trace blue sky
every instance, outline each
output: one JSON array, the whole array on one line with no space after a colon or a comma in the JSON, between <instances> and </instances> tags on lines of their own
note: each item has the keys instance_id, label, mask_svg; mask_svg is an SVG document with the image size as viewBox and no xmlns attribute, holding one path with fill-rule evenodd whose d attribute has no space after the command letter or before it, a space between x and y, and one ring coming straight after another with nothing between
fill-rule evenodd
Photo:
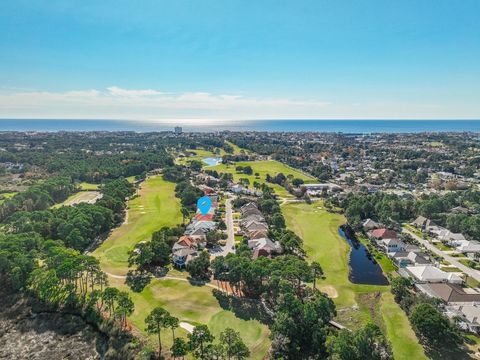
<instances>
[{"instance_id":1,"label":"blue sky","mask_svg":"<svg viewBox=\"0 0 480 360\"><path fill-rule=\"evenodd\" d=\"M409 0L357 1L330 0L250 1L210 0L133 1L3 0L0 9L0 117L171 119L197 119L348 118L480 118L480 0Z\"/></svg>"}]
</instances>

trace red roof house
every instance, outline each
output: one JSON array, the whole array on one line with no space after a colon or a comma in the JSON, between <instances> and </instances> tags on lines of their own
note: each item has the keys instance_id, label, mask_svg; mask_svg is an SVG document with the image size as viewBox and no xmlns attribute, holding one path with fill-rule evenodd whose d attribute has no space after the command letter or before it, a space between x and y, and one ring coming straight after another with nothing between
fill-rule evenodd
<instances>
[{"instance_id":1,"label":"red roof house","mask_svg":"<svg viewBox=\"0 0 480 360\"><path fill-rule=\"evenodd\" d=\"M376 229L372 231L370 233L372 237L382 239L394 239L398 238L398 237L397 233L393 230L388 229L384 228L380 228L382 229Z\"/></svg>"}]
</instances>

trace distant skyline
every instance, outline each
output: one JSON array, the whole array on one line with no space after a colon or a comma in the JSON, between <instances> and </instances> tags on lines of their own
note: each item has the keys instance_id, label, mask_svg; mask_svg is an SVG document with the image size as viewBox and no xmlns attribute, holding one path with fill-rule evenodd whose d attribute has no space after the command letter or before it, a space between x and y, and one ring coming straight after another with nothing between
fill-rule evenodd
<instances>
[{"instance_id":1,"label":"distant skyline","mask_svg":"<svg viewBox=\"0 0 480 360\"><path fill-rule=\"evenodd\" d=\"M264 119L480 119L480 0L329 1L319 0L305 1L258 0L252 2L227 0L125 1L118 0L86 1L51 0L45 1L4 0L0 14L0 118L28 118L166 120L186 119L190 121Z\"/></svg>"}]
</instances>

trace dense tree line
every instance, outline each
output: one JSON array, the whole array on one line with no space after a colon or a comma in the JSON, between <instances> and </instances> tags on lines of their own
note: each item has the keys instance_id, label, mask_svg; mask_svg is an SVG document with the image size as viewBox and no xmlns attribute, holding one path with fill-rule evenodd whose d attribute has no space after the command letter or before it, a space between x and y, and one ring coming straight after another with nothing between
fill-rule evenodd
<instances>
[{"instance_id":1,"label":"dense tree line","mask_svg":"<svg viewBox=\"0 0 480 360\"><path fill-rule=\"evenodd\" d=\"M351 193L344 199L340 201L333 199L331 200L334 204L343 208L349 223L355 228L359 229L363 221L368 218L371 218L389 226L396 226L402 222L409 222L421 215L432 220L437 224L445 227L454 232L460 232L472 239L476 239L480 238L480 216L478 212L480 209L480 192L476 191L452 192L442 196L436 195L425 195L418 199L405 199L393 194L378 193L374 194L362 193ZM458 206L463 207L477 213L472 214L456 213L452 213L451 209Z\"/></svg>"},{"instance_id":2,"label":"dense tree line","mask_svg":"<svg viewBox=\"0 0 480 360\"><path fill-rule=\"evenodd\" d=\"M75 191L75 186L70 177L56 177L30 187L26 191L18 193L13 197L4 201L0 206L0 221L2 221L12 214L17 211L29 211L44 210L56 203L64 200Z\"/></svg>"},{"instance_id":3,"label":"dense tree line","mask_svg":"<svg viewBox=\"0 0 480 360\"><path fill-rule=\"evenodd\" d=\"M463 341L458 327L445 316L440 309L441 301L412 291L412 283L406 278L399 277L391 279L391 290L396 300L407 314L414 330L425 345L430 349L436 351L440 349L456 349Z\"/></svg>"},{"instance_id":4,"label":"dense tree line","mask_svg":"<svg viewBox=\"0 0 480 360\"><path fill-rule=\"evenodd\" d=\"M47 239L62 240L66 246L79 250L83 250L93 242L95 238L111 229L114 225L120 221L127 197L133 193L133 187L124 179L118 179L106 184L101 190L105 197L96 204L90 204L82 203L75 206L65 206L58 208L53 208L41 211L18 211L8 218L5 224L7 232L19 233L35 232Z\"/></svg>"}]
</instances>

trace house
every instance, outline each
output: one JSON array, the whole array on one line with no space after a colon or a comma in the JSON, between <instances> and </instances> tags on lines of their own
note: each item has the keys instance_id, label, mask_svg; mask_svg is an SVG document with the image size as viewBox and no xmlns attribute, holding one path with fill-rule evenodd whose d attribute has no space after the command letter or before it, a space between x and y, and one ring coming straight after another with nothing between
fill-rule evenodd
<instances>
[{"instance_id":1,"label":"house","mask_svg":"<svg viewBox=\"0 0 480 360\"><path fill-rule=\"evenodd\" d=\"M376 222L369 218L364 221L362 225L364 229L369 230L375 229L380 227L380 225Z\"/></svg>"},{"instance_id":2,"label":"house","mask_svg":"<svg viewBox=\"0 0 480 360\"><path fill-rule=\"evenodd\" d=\"M415 282L422 283L439 283L444 282L461 284L463 282L462 278L457 275L453 273L449 273L445 272L438 268L432 265L426 265L422 266L408 266L403 269L409 277L414 278Z\"/></svg>"},{"instance_id":3,"label":"house","mask_svg":"<svg viewBox=\"0 0 480 360\"><path fill-rule=\"evenodd\" d=\"M416 284L416 289L428 296L440 299L449 305L455 305L476 304L480 305L480 292L471 288L464 288L459 285L455 284L447 283L433 283L429 284Z\"/></svg>"},{"instance_id":4,"label":"house","mask_svg":"<svg viewBox=\"0 0 480 360\"><path fill-rule=\"evenodd\" d=\"M473 333L478 333L480 329L480 306L473 304L467 304L465 305L446 307L446 315L450 318L455 318L455 322L464 330L469 331Z\"/></svg>"},{"instance_id":5,"label":"house","mask_svg":"<svg viewBox=\"0 0 480 360\"><path fill-rule=\"evenodd\" d=\"M172 258L174 265L181 268L186 266L191 260L198 256L198 252L194 249L188 248L180 248L172 251Z\"/></svg>"},{"instance_id":6,"label":"house","mask_svg":"<svg viewBox=\"0 0 480 360\"><path fill-rule=\"evenodd\" d=\"M237 194L242 193L246 190L245 189L241 184L236 184L232 186L231 185L230 189L233 193Z\"/></svg>"},{"instance_id":7,"label":"house","mask_svg":"<svg viewBox=\"0 0 480 360\"><path fill-rule=\"evenodd\" d=\"M258 222L264 223L265 221L263 215L256 215L252 214L245 217L241 218L240 223L241 226L244 226L249 223L253 221Z\"/></svg>"},{"instance_id":8,"label":"house","mask_svg":"<svg viewBox=\"0 0 480 360\"><path fill-rule=\"evenodd\" d=\"M247 242L249 247L253 252L253 258L256 258L260 256L270 256L274 254L280 254L282 251L280 244L269 239L265 237L266 238L252 239Z\"/></svg>"},{"instance_id":9,"label":"house","mask_svg":"<svg viewBox=\"0 0 480 360\"><path fill-rule=\"evenodd\" d=\"M464 236L460 233L454 233L449 230L445 229L442 229L437 235L438 240L449 245L451 245L450 244L454 246L454 243L458 241L466 240Z\"/></svg>"},{"instance_id":10,"label":"house","mask_svg":"<svg viewBox=\"0 0 480 360\"><path fill-rule=\"evenodd\" d=\"M384 228L382 228L373 230L369 233L370 235L370 237L380 239L394 239L398 238L398 237L397 233L393 230L388 229Z\"/></svg>"},{"instance_id":11,"label":"house","mask_svg":"<svg viewBox=\"0 0 480 360\"><path fill-rule=\"evenodd\" d=\"M463 241L459 241L455 242L456 247L458 251L464 254L468 257L474 259L478 259L480 254L480 242L476 241L469 241L465 240Z\"/></svg>"},{"instance_id":12,"label":"house","mask_svg":"<svg viewBox=\"0 0 480 360\"><path fill-rule=\"evenodd\" d=\"M408 251L400 251L390 254L389 253L390 258L401 268L405 268L406 266L417 265L428 265L432 263L426 258L425 254Z\"/></svg>"},{"instance_id":13,"label":"house","mask_svg":"<svg viewBox=\"0 0 480 360\"><path fill-rule=\"evenodd\" d=\"M241 214L245 217L251 215L262 215L262 214L255 203L251 202L242 206L240 209Z\"/></svg>"},{"instance_id":14,"label":"house","mask_svg":"<svg viewBox=\"0 0 480 360\"><path fill-rule=\"evenodd\" d=\"M343 190L341 186L331 183L321 183L319 184L302 184L301 187L302 188L310 195L315 195L328 192L339 192Z\"/></svg>"},{"instance_id":15,"label":"house","mask_svg":"<svg viewBox=\"0 0 480 360\"><path fill-rule=\"evenodd\" d=\"M244 227L247 232L251 232L259 230L268 230L268 226L263 222L255 221L257 220L252 220L245 224Z\"/></svg>"},{"instance_id":16,"label":"house","mask_svg":"<svg viewBox=\"0 0 480 360\"><path fill-rule=\"evenodd\" d=\"M195 219L199 221L210 221L210 223L213 219L213 214L206 213L208 214L204 215L202 213L198 213L195 215Z\"/></svg>"},{"instance_id":17,"label":"house","mask_svg":"<svg viewBox=\"0 0 480 360\"><path fill-rule=\"evenodd\" d=\"M258 239L262 238L267 237L268 231L269 230L263 229L259 229L261 230L256 230L252 232L249 233L249 238L252 239Z\"/></svg>"},{"instance_id":18,"label":"house","mask_svg":"<svg viewBox=\"0 0 480 360\"><path fill-rule=\"evenodd\" d=\"M405 245L401 240L394 238L386 238L388 239L383 239L379 241L379 245L383 248L386 253L393 253L401 251L404 251L405 247Z\"/></svg>"},{"instance_id":19,"label":"house","mask_svg":"<svg viewBox=\"0 0 480 360\"><path fill-rule=\"evenodd\" d=\"M416 227L422 230L426 230L431 226L435 224L429 219L422 216L418 216L411 224Z\"/></svg>"}]
</instances>

